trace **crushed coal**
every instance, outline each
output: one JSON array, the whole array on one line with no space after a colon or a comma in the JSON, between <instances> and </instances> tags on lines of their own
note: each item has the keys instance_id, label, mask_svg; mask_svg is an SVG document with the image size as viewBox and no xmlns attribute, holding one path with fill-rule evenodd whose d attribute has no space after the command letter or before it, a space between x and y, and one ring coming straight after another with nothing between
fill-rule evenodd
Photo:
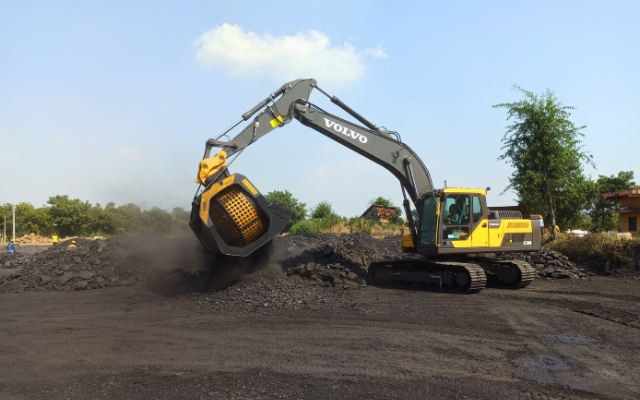
<instances>
[{"instance_id":1,"label":"crushed coal","mask_svg":"<svg viewBox=\"0 0 640 400\"><path fill-rule=\"evenodd\" d=\"M419 255L403 253L400 248L400 236L389 236L381 240L363 233L351 234L306 234L279 236L247 258L216 255L206 252L194 236L169 237L161 235L122 235L105 239L76 239L77 249L68 249L69 240L35 254L0 254L0 293L31 291L67 291L97 289L118 286L146 285L154 292L166 296L181 295L192 292L224 291L235 285L266 285L268 281L275 291L293 285L304 288L343 290L354 290L368 285L367 268L373 262L397 259L421 259ZM498 259L516 259L528 261L535 268L539 278L555 279L578 278L592 275L570 261L563 254L547 249L532 253L510 253L498 255Z\"/></svg>"},{"instance_id":2,"label":"crushed coal","mask_svg":"<svg viewBox=\"0 0 640 400\"><path fill-rule=\"evenodd\" d=\"M570 261L568 257L559 252L544 247L541 251L528 253L505 253L495 257L500 260L505 260L509 259L516 260L524 260L534 267L538 278L557 279L576 279L596 275L590 272Z\"/></svg>"},{"instance_id":3,"label":"crushed coal","mask_svg":"<svg viewBox=\"0 0 640 400\"><path fill-rule=\"evenodd\" d=\"M348 292L338 288L325 288L315 285L311 285L311 281L301 281L266 275L262 272L257 272L248 279L239 281L237 284L213 291L202 293L194 293L180 297L177 301L182 301L200 312L212 312L233 315L259 312L272 314L282 311L330 311L348 308L366 314L375 314L376 311L355 303L353 298Z\"/></svg>"},{"instance_id":4,"label":"crushed coal","mask_svg":"<svg viewBox=\"0 0 640 400\"><path fill-rule=\"evenodd\" d=\"M325 287L335 287L345 289L355 289L368 285L367 269L372 262L396 259L419 259L423 257L413 254L404 254L400 248L400 236L389 236L381 240L372 237L364 233L348 234L318 234L306 233L297 235L291 235L274 238L275 247L283 251L288 251L291 255L281 259L281 265L286 277L300 281L307 281L314 285ZM296 249L301 253L298 255L292 255Z\"/></svg>"}]
</instances>

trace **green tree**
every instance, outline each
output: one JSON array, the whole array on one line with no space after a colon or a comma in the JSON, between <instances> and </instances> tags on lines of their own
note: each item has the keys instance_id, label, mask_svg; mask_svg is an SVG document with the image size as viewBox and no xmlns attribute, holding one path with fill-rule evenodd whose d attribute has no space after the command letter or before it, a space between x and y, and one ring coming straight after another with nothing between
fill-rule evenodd
<instances>
[{"instance_id":1,"label":"green tree","mask_svg":"<svg viewBox=\"0 0 640 400\"><path fill-rule=\"evenodd\" d=\"M333 209L331 203L324 200L319 203L316 206L311 212L311 217L314 219L322 219L335 218L339 218Z\"/></svg>"},{"instance_id":2,"label":"green tree","mask_svg":"<svg viewBox=\"0 0 640 400\"><path fill-rule=\"evenodd\" d=\"M634 181L634 171L620 171L617 176L606 176L600 175L594 185L592 192L592 202L589 214L593 223L599 223L598 230L605 231L618 229L619 219L619 214L607 214L607 212L615 210L618 206L618 199L604 199L602 194L609 193L618 192L626 190L637 189L638 185Z\"/></svg>"},{"instance_id":3,"label":"green tree","mask_svg":"<svg viewBox=\"0 0 640 400\"><path fill-rule=\"evenodd\" d=\"M47 235L51 232L52 220L46 207L36 208L31 204L22 202L16 205L16 236L20 237L27 234L34 233L40 235ZM13 228L12 209L12 204L5 204L0 207L0 222L4 222L4 216L7 215L7 236L11 237Z\"/></svg>"},{"instance_id":4,"label":"green tree","mask_svg":"<svg viewBox=\"0 0 640 400\"><path fill-rule=\"evenodd\" d=\"M114 210L121 216L123 223L124 230L129 233L139 233L144 231L143 217L141 208L134 203L129 203L118 207Z\"/></svg>"},{"instance_id":5,"label":"green tree","mask_svg":"<svg viewBox=\"0 0 640 400\"><path fill-rule=\"evenodd\" d=\"M95 214L92 211L92 205L88 202L83 202L78 199L69 199L68 195L50 197L47 203L51 205L49 212L59 236L79 236L93 231Z\"/></svg>"},{"instance_id":6,"label":"green tree","mask_svg":"<svg viewBox=\"0 0 640 400\"><path fill-rule=\"evenodd\" d=\"M161 233L171 233L174 229L176 227L177 221L170 212L161 208L155 206L148 210L143 211L142 218L144 229L146 231Z\"/></svg>"},{"instance_id":7,"label":"green tree","mask_svg":"<svg viewBox=\"0 0 640 400\"><path fill-rule=\"evenodd\" d=\"M93 215L92 218L91 234L100 235L113 235L126 232L124 217L116 211L114 203L110 202L104 209L98 204L94 207L92 207L91 211Z\"/></svg>"},{"instance_id":8,"label":"green tree","mask_svg":"<svg viewBox=\"0 0 640 400\"><path fill-rule=\"evenodd\" d=\"M188 223L190 219L190 212L186 211L184 208L180 207L174 207L171 213L172 215L176 220L177 221L182 224L188 224Z\"/></svg>"},{"instance_id":9,"label":"green tree","mask_svg":"<svg viewBox=\"0 0 640 400\"><path fill-rule=\"evenodd\" d=\"M498 160L506 160L516 169L509 179L511 184L504 191L513 189L519 198L519 203L530 211L546 215L552 226L556 226L558 221L557 214L558 205L563 204L563 213L568 208L575 208L575 199L579 199L580 191L584 189L584 181L582 161L595 166L591 156L581 150L579 137L585 136L580 131L586 127L577 127L569 120L571 107L561 104L554 94L548 90L540 96L514 85L513 88L524 93L525 99L517 102L497 104L493 108L506 108L508 113L507 119L514 119L514 124L507 126L507 131L502 140L504 153ZM557 238L556 230L552 229L554 238Z\"/></svg>"},{"instance_id":10,"label":"green tree","mask_svg":"<svg viewBox=\"0 0 640 400\"><path fill-rule=\"evenodd\" d=\"M304 220L307 216L306 203L299 202L298 199L294 198L291 193L286 190L284 192L280 191L273 191L268 193L264 196L267 201L290 209L294 211L294 213L284 229L287 233L292 227L294 225Z\"/></svg>"},{"instance_id":11,"label":"green tree","mask_svg":"<svg viewBox=\"0 0 640 400\"><path fill-rule=\"evenodd\" d=\"M389 199L385 198L381 196L378 196L378 197L371 200L370 201L368 205L369 206L376 204L388 207L394 206L393 202Z\"/></svg>"},{"instance_id":12,"label":"green tree","mask_svg":"<svg viewBox=\"0 0 640 400\"><path fill-rule=\"evenodd\" d=\"M555 199L556 221L557 225L567 229L571 228L588 229L590 225L587 209L589 208L594 188L594 182L580 175L577 175L571 186L556 194ZM538 214L550 215L543 207L543 213Z\"/></svg>"}]
</instances>

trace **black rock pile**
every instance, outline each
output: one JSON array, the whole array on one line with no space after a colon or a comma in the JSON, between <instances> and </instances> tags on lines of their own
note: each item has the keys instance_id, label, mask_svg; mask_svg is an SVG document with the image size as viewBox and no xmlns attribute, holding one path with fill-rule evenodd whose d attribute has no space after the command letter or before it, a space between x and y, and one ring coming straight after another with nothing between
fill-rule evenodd
<instances>
[{"instance_id":1,"label":"black rock pile","mask_svg":"<svg viewBox=\"0 0 640 400\"><path fill-rule=\"evenodd\" d=\"M367 284L367 269L372 262L395 259L420 259L418 255L402 253L399 244L400 236L390 236L381 241L363 233L353 234L308 234L277 236L271 244L248 258L213 256L205 251L194 236L171 238L149 235L111 237L106 240L77 239L78 249L67 249L67 242L35 254L0 255L0 293L28 291L81 290L133 285L153 280L159 271L186 271L175 276L188 283L182 293L204 290L203 281L211 289L229 286L257 271L269 269L273 276L280 276L281 281L276 280L269 286L265 280L257 281L256 293L284 290L291 285L302 288L356 289ZM569 261L563 254L547 249L534 253L515 253L499 255L499 259L524 259L535 267L539 277L554 279L577 278L591 275ZM304 297L292 295L283 302L293 307L298 300L306 301ZM257 298L255 303L270 304L267 298ZM192 274L194 270L211 271L204 275ZM220 269L226 269L226 277L221 278ZM171 280L166 280L170 287L175 283Z\"/></svg>"},{"instance_id":2,"label":"black rock pile","mask_svg":"<svg viewBox=\"0 0 640 400\"><path fill-rule=\"evenodd\" d=\"M277 277L266 276L258 273L245 280L241 281L234 285L217 291L183 297L182 301L191 302L196 302L199 308L206 312L214 312L218 314L231 314L261 312L270 313L287 310L335 310L348 307L354 308L353 299L342 290L336 288L328 289L310 285L311 281L294 280L285 278L281 276Z\"/></svg>"},{"instance_id":3,"label":"black rock pile","mask_svg":"<svg viewBox=\"0 0 640 400\"><path fill-rule=\"evenodd\" d=\"M593 276L594 274L585 270L569 260L565 255L556 251L544 248L541 251L529 253L508 253L497 256L498 259L511 259L524 260L534 267L539 278L560 279L571 279L584 278L588 276Z\"/></svg>"},{"instance_id":4,"label":"black rock pile","mask_svg":"<svg viewBox=\"0 0 640 400\"><path fill-rule=\"evenodd\" d=\"M367 279L367 268L373 262L394 259L410 259L421 258L416 255L403 253L400 248L400 236L389 236L381 241L364 233L348 234L324 234L320 235L307 233L276 238L274 241L277 248L290 249L304 249L302 254L286 258L281 262L286 276L294 279L303 280L317 286L326 287L335 287L345 289L356 289L366 285Z\"/></svg>"},{"instance_id":5,"label":"black rock pile","mask_svg":"<svg viewBox=\"0 0 640 400\"><path fill-rule=\"evenodd\" d=\"M76 239L77 249L67 249L68 242L63 242L56 246L35 254L16 254L0 258L0 267L9 269L8 274L0 277L0 293L30 291L80 290L101 288L113 286L129 286L144 279L140 273L125 267L126 263L120 256L118 238L114 237L107 240L98 240Z\"/></svg>"}]
</instances>

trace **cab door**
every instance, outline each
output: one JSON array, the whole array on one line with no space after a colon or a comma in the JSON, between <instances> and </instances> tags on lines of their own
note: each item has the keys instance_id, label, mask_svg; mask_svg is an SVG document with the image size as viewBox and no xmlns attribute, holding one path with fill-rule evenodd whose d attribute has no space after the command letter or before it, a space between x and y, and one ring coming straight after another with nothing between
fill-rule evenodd
<instances>
[{"instance_id":1,"label":"cab door","mask_svg":"<svg viewBox=\"0 0 640 400\"><path fill-rule=\"evenodd\" d=\"M488 210L486 213L486 197L479 195L472 195L472 247L489 247Z\"/></svg>"},{"instance_id":2,"label":"cab door","mask_svg":"<svg viewBox=\"0 0 640 400\"><path fill-rule=\"evenodd\" d=\"M442 220L442 243L446 245L451 245L456 248L461 247L471 247L470 235L471 231L470 220L470 199L468 193L447 193L441 210Z\"/></svg>"}]
</instances>

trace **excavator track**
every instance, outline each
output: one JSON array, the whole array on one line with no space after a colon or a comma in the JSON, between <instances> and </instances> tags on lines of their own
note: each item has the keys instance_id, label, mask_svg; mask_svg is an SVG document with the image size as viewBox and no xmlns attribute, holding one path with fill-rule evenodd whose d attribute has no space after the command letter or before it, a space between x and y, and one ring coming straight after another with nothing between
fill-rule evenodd
<instances>
[{"instance_id":1,"label":"excavator track","mask_svg":"<svg viewBox=\"0 0 640 400\"><path fill-rule=\"evenodd\" d=\"M368 269L368 274L372 283L383 285L393 283L408 287L444 291L452 291L464 293L477 293L485 287L487 280L484 270L480 265L470 262L455 262L412 260L394 260L371 263Z\"/></svg>"},{"instance_id":2,"label":"excavator track","mask_svg":"<svg viewBox=\"0 0 640 400\"><path fill-rule=\"evenodd\" d=\"M488 259L476 260L480 266L484 269L487 277L487 287L509 288L516 289L528 286L535 279L535 269L527 262L519 260L509 260L499 261Z\"/></svg>"}]
</instances>

